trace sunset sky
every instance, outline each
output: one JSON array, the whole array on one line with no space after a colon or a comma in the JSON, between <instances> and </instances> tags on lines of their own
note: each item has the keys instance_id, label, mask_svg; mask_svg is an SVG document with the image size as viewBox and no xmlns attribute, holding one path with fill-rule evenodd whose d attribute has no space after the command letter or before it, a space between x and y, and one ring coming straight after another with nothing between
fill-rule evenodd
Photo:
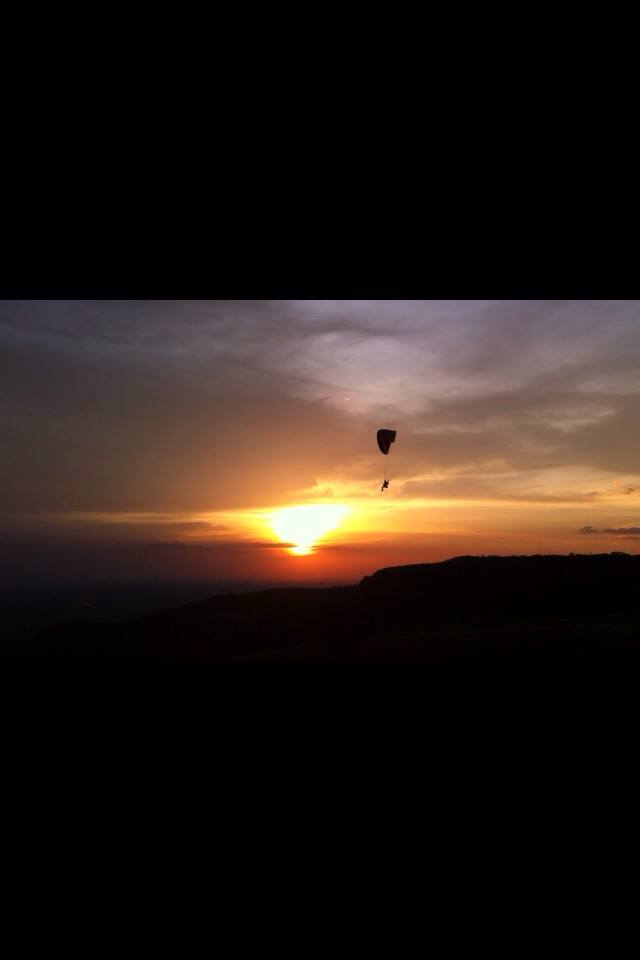
<instances>
[{"instance_id":1,"label":"sunset sky","mask_svg":"<svg viewBox=\"0 0 640 960\"><path fill-rule=\"evenodd\" d=\"M520 554L545 553L637 551L640 543L640 301L390 301L142 301L0 301L0 538L0 577L4 581L61 578L353 582L383 566L438 560L462 554ZM398 430L388 459L378 452L375 432L382 427ZM379 487L388 468L392 486L382 495Z\"/></svg>"}]
</instances>

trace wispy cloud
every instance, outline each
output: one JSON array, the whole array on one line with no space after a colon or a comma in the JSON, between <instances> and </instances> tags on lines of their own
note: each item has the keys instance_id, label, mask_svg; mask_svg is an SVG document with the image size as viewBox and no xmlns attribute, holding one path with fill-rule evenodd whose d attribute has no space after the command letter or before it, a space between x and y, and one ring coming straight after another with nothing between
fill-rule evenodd
<instances>
[{"instance_id":1,"label":"wispy cloud","mask_svg":"<svg viewBox=\"0 0 640 960\"><path fill-rule=\"evenodd\" d=\"M0 301L0 530L11 528L16 516L81 513L178 515L278 507L333 491L335 496L377 497L381 465L373 437L381 424L398 428L398 442L392 454L393 492L403 503L434 498L575 506L630 498L640 490L640 448L634 439L640 417L637 359L640 354L640 301L503 300L459 301L156 301ZM607 532L624 529L624 511L598 514L597 529ZM198 531L174 528L167 539L198 539ZM570 520L566 529L574 532L581 520Z\"/></svg>"},{"instance_id":2,"label":"wispy cloud","mask_svg":"<svg viewBox=\"0 0 640 960\"><path fill-rule=\"evenodd\" d=\"M625 537L637 536L640 535L640 527L620 528L612 528L596 529L590 526L587 526L578 531L580 534L589 535L611 535Z\"/></svg>"}]
</instances>

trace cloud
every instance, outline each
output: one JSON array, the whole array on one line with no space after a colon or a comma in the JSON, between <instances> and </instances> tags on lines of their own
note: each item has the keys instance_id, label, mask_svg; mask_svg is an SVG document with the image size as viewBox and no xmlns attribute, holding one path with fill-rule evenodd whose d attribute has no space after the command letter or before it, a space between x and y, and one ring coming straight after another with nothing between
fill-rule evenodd
<instances>
[{"instance_id":1,"label":"cloud","mask_svg":"<svg viewBox=\"0 0 640 960\"><path fill-rule=\"evenodd\" d=\"M606 528L599 530L590 526L586 526L578 531L579 534L584 534L589 535L593 534L604 535L611 535L625 537L634 537L640 535L640 527L620 528Z\"/></svg>"},{"instance_id":2,"label":"cloud","mask_svg":"<svg viewBox=\"0 0 640 960\"><path fill-rule=\"evenodd\" d=\"M242 551L281 549L294 547L296 544L271 541L220 539L215 541L201 542L169 541L163 541L144 544L148 549L173 551L174 550L199 552Z\"/></svg>"},{"instance_id":3,"label":"cloud","mask_svg":"<svg viewBox=\"0 0 640 960\"><path fill-rule=\"evenodd\" d=\"M559 493L552 493L544 489L545 485L541 479L538 486L532 485L530 477L524 478L518 474L504 478L499 475L494 478L489 470L485 476L477 473L468 475L409 481L402 485L402 493L410 498L419 498L457 500L499 501L507 503L572 504L597 501L601 496L599 491L579 491L558 483Z\"/></svg>"},{"instance_id":4,"label":"cloud","mask_svg":"<svg viewBox=\"0 0 640 960\"><path fill-rule=\"evenodd\" d=\"M640 346L640 301L493 300L424 301L202 301L13 301L0 301L0 513L88 510L214 510L284 504L312 489L316 481L329 488L334 478L357 477L367 485L377 479L381 465L372 438L380 423L397 426L400 435L392 466L396 477L405 478L404 496L493 497L554 503L589 498L605 474L622 475L629 495L640 472L640 449L632 440L640 414L636 369ZM565 481L560 472L568 467L582 470L585 484ZM466 472L467 478L431 480L430 476ZM510 478L496 476L496 463ZM549 477L531 482L533 473Z\"/></svg>"}]
</instances>

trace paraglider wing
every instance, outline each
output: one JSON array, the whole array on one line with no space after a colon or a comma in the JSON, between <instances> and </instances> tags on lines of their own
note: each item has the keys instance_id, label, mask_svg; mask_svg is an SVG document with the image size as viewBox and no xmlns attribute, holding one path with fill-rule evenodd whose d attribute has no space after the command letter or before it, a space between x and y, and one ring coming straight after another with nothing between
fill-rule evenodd
<instances>
[{"instance_id":1,"label":"paraglider wing","mask_svg":"<svg viewBox=\"0 0 640 960\"><path fill-rule=\"evenodd\" d=\"M386 429L378 430L377 436L377 440L380 451L385 455L389 454L391 444L395 442L396 438L396 431Z\"/></svg>"}]
</instances>

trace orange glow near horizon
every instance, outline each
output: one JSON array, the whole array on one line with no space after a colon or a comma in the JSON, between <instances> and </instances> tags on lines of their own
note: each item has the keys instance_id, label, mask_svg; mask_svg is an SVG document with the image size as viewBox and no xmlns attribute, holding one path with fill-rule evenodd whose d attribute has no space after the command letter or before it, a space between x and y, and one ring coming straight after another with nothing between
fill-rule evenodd
<instances>
[{"instance_id":1,"label":"orange glow near horizon","mask_svg":"<svg viewBox=\"0 0 640 960\"><path fill-rule=\"evenodd\" d=\"M162 512L97 511L26 516L14 520L15 529L32 537L43 529L55 532L63 545L85 544L90 557L104 550L117 574L182 579L281 583L354 583L380 569L391 566L436 562L463 555L560 554L622 551L636 553L640 544L640 513L631 480L616 477L616 485L593 484L590 491L579 487L574 477L566 496L553 500L557 488L542 489L545 500L418 497L405 496L399 484L391 487L391 496L367 495L361 488L345 489L336 482L331 490L326 482L297 492L296 500L264 502L242 509ZM322 496L311 499L319 489Z\"/></svg>"}]
</instances>

